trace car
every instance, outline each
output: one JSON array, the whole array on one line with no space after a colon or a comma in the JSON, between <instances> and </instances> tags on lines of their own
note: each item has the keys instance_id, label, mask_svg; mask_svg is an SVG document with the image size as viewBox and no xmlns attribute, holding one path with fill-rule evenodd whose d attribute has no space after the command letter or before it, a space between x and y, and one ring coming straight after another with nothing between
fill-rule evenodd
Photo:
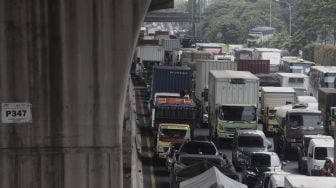
<instances>
[{"instance_id":1,"label":"car","mask_svg":"<svg viewBox=\"0 0 336 188\"><path fill-rule=\"evenodd\" d=\"M321 135L304 135L302 141L302 143L297 147L298 169L301 174L307 174L307 159L308 147L311 139L325 138L329 138L332 139L332 137L331 136Z\"/></svg>"},{"instance_id":2,"label":"car","mask_svg":"<svg viewBox=\"0 0 336 188\"><path fill-rule=\"evenodd\" d=\"M264 172L261 176L261 188L268 188L269 184L271 188L276 187L276 188L280 187L284 187L284 176L289 175L290 173L282 171L278 172Z\"/></svg>"},{"instance_id":3,"label":"car","mask_svg":"<svg viewBox=\"0 0 336 188\"><path fill-rule=\"evenodd\" d=\"M202 173L210 168L214 166L216 167L226 175L231 178L236 180L240 179L234 168L230 160L226 156L219 152L217 148L213 142L209 141L200 141L192 140L190 141L185 141L180 147L178 151L174 153L174 158L172 161L170 173L170 187L178 187L179 183L185 180L193 177Z\"/></svg>"},{"instance_id":4,"label":"car","mask_svg":"<svg viewBox=\"0 0 336 188\"><path fill-rule=\"evenodd\" d=\"M323 166L321 176L332 176L330 177L334 176L334 158L332 157L327 157Z\"/></svg>"},{"instance_id":5,"label":"car","mask_svg":"<svg viewBox=\"0 0 336 188\"><path fill-rule=\"evenodd\" d=\"M313 176L317 176L321 175L323 166L325 161L326 157L333 157L334 155L334 139L332 138L326 138L322 139L311 139L308 147L307 162L307 171L308 175Z\"/></svg>"},{"instance_id":6,"label":"car","mask_svg":"<svg viewBox=\"0 0 336 188\"><path fill-rule=\"evenodd\" d=\"M261 186L261 178L263 173L269 171L278 172L282 171L283 167L278 155L274 152L254 152L250 153L248 158L244 163L242 170L242 182L248 186L249 187L256 187Z\"/></svg>"},{"instance_id":7,"label":"car","mask_svg":"<svg viewBox=\"0 0 336 188\"><path fill-rule=\"evenodd\" d=\"M237 130L234 135L233 141L232 158L233 165L235 166L236 170L240 170L242 166L242 161L244 161L245 160L247 155L252 152L265 152L273 146L271 144L262 131L258 130Z\"/></svg>"}]
</instances>

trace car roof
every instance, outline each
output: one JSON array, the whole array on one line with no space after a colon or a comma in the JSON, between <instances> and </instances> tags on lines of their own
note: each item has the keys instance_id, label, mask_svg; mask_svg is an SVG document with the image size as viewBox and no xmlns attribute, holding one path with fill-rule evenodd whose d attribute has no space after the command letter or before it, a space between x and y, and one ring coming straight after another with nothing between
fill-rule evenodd
<instances>
[{"instance_id":1,"label":"car roof","mask_svg":"<svg viewBox=\"0 0 336 188\"><path fill-rule=\"evenodd\" d=\"M240 136L245 135L243 136L250 135L264 135L263 131L259 130L237 130L237 134Z\"/></svg>"},{"instance_id":2,"label":"car roof","mask_svg":"<svg viewBox=\"0 0 336 188\"><path fill-rule=\"evenodd\" d=\"M313 138L312 140L311 138L310 144L313 144L314 146L321 147L333 147L334 145L334 139L330 138Z\"/></svg>"},{"instance_id":3,"label":"car roof","mask_svg":"<svg viewBox=\"0 0 336 188\"><path fill-rule=\"evenodd\" d=\"M262 154L272 156L278 156L277 153L273 152L268 152L264 151L266 152L252 152L251 154L255 155Z\"/></svg>"}]
</instances>

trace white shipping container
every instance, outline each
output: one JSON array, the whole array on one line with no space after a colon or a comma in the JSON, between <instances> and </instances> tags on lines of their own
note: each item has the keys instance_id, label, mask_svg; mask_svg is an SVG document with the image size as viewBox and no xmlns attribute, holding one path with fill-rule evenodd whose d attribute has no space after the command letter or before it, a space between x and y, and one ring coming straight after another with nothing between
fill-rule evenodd
<instances>
[{"instance_id":1,"label":"white shipping container","mask_svg":"<svg viewBox=\"0 0 336 188\"><path fill-rule=\"evenodd\" d=\"M181 45L180 44L180 40L178 39L163 39L162 41L162 45L165 51L170 51L177 50L179 49Z\"/></svg>"},{"instance_id":2,"label":"white shipping container","mask_svg":"<svg viewBox=\"0 0 336 188\"><path fill-rule=\"evenodd\" d=\"M162 46L156 46L147 45L143 46L138 46L137 49L137 57L140 58L140 61L150 61L163 62L164 58L164 50Z\"/></svg>"},{"instance_id":3,"label":"white shipping container","mask_svg":"<svg viewBox=\"0 0 336 188\"><path fill-rule=\"evenodd\" d=\"M249 72L245 71L236 71L227 70L223 71L210 71L209 86L209 106L224 105L235 105L239 104L250 105L257 105L259 101L258 102L259 97L258 93L259 89L259 78Z\"/></svg>"},{"instance_id":4,"label":"white shipping container","mask_svg":"<svg viewBox=\"0 0 336 188\"><path fill-rule=\"evenodd\" d=\"M237 63L235 62L219 60L197 60L196 63L196 88L195 90L196 98L200 100L202 99L202 93L206 87L207 88L208 88L209 82L209 74L211 70L237 70Z\"/></svg>"},{"instance_id":5,"label":"white shipping container","mask_svg":"<svg viewBox=\"0 0 336 188\"><path fill-rule=\"evenodd\" d=\"M296 99L296 94L294 89L290 87L262 87L261 90L261 109L265 109L268 107L266 106L273 107L278 107L286 104L286 102L289 102L294 103Z\"/></svg>"},{"instance_id":6,"label":"white shipping container","mask_svg":"<svg viewBox=\"0 0 336 188\"><path fill-rule=\"evenodd\" d=\"M294 88L297 92L298 97L299 96L306 95L308 90L309 84L309 77L306 75L302 73L277 73L278 78L279 76L280 82L282 87L290 87Z\"/></svg>"},{"instance_id":7,"label":"white shipping container","mask_svg":"<svg viewBox=\"0 0 336 188\"><path fill-rule=\"evenodd\" d=\"M159 44L162 45L163 41L164 40L165 40L169 39L169 35L156 35L154 38L159 41Z\"/></svg>"}]
</instances>

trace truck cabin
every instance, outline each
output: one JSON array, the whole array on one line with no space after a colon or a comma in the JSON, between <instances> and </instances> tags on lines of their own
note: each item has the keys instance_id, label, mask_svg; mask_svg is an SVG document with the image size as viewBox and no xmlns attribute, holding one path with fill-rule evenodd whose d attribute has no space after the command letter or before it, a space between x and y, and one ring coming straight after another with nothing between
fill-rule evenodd
<instances>
[{"instance_id":1,"label":"truck cabin","mask_svg":"<svg viewBox=\"0 0 336 188\"><path fill-rule=\"evenodd\" d=\"M183 124L161 124L160 123L159 128L158 140L162 142L170 142L168 143L174 142L172 143L178 142L180 143L184 141L185 140L190 140L190 129L189 125Z\"/></svg>"},{"instance_id":2,"label":"truck cabin","mask_svg":"<svg viewBox=\"0 0 336 188\"><path fill-rule=\"evenodd\" d=\"M218 113L218 117L220 120L227 121L247 121L251 122L252 121L256 121L256 114L257 108L254 106L229 106L223 105L219 107Z\"/></svg>"},{"instance_id":3,"label":"truck cabin","mask_svg":"<svg viewBox=\"0 0 336 188\"><path fill-rule=\"evenodd\" d=\"M318 111L314 112L302 110L293 110L289 112L288 111L286 118L286 127L290 129L297 129L299 128L303 130L307 130L317 128L323 128L323 123L321 115L322 114Z\"/></svg>"}]
</instances>

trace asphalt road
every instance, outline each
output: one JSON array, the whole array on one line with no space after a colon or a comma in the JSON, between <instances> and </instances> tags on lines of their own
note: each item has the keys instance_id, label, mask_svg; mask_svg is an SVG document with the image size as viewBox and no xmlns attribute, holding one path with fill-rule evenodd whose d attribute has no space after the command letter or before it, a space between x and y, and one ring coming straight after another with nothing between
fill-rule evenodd
<instances>
[{"instance_id":1,"label":"asphalt road","mask_svg":"<svg viewBox=\"0 0 336 188\"><path fill-rule=\"evenodd\" d=\"M146 89L143 84L139 82L134 80L135 90L137 105L137 123L140 128L141 132L142 140L142 159L144 182L144 188L169 188L169 174L164 164L164 161L153 161L153 138L149 127L150 123L150 117L148 107L148 98L146 95ZM295 155L293 151L289 158L293 161L286 161L287 165L284 167L284 171L292 173L297 174L299 173L297 169L297 163L295 160ZM208 137L208 130L205 126L205 128L197 128L195 131L195 139L200 140L206 140ZM227 146L223 148L218 149L230 159L231 159L231 148ZM270 142L271 142L273 146L273 138L269 137Z\"/></svg>"}]
</instances>

